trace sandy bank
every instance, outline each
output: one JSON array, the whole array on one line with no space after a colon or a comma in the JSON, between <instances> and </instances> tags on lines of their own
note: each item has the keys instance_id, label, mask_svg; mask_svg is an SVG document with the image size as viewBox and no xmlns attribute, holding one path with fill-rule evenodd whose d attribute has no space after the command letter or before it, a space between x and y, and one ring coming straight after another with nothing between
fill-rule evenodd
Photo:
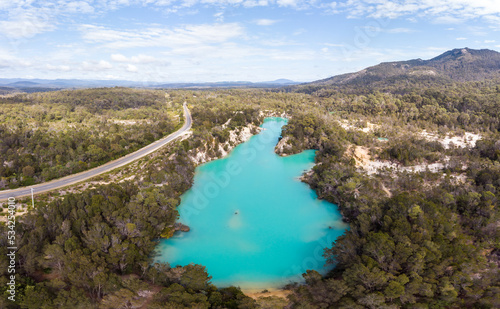
<instances>
[{"instance_id":1,"label":"sandy bank","mask_svg":"<svg viewBox=\"0 0 500 309\"><path fill-rule=\"evenodd\" d=\"M271 288L266 290L265 289L266 293L261 290L251 289L242 289L242 292L246 295L254 299L257 299L263 297L272 297L272 296L286 299L289 294L290 296L291 292L290 290L277 289L275 288Z\"/></svg>"},{"instance_id":2,"label":"sandy bank","mask_svg":"<svg viewBox=\"0 0 500 309\"><path fill-rule=\"evenodd\" d=\"M356 162L356 167L365 171L369 175L375 174L379 172L379 170L386 169L392 170L395 172L423 172L427 170L434 172L438 172L446 167L449 161L449 157L445 157L444 162L438 162L429 164L425 163L411 166L403 166L399 164L389 161L385 160L372 160L368 148L361 146L355 146L353 149L352 146L347 149L352 152L352 155Z\"/></svg>"}]
</instances>

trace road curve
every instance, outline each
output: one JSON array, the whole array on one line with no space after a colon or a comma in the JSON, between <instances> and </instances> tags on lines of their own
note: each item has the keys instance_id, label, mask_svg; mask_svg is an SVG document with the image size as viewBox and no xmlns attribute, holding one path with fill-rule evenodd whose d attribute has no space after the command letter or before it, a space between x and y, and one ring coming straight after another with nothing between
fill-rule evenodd
<instances>
[{"instance_id":1,"label":"road curve","mask_svg":"<svg viewBox=\"0 0 500 309\"><path fill-rule=\"evenodd\" d=\"M140 149L123 157L89 170L54 180L28 187L24 187L10 190L0 191L0 201L8 199L10 197L21 197L31 195L31 188L33 188L34 194L37 194L54 190L86 180L130 163L146 156L159 149L165 145L179 137L188 131L191 127L192 123L192 119L186 104L186 103L183 104L185 121L183 126L179 130Z\"/></svg>"}]
</instances>

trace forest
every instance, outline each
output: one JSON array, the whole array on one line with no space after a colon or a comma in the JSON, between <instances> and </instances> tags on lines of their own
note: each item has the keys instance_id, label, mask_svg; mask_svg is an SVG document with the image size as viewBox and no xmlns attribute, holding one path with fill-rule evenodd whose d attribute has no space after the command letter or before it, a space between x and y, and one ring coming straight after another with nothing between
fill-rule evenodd
<instances>
[{"instance_id":1,"label":"forest","mask_svg":"<svg viewBox=\"0 0 500 309\"><path fill-rule=\"evenodd\" d=\"M117 126L124 144L149 129L154 139L169 132L153 126L159 110L171 117L186 100L193 116L193 134L149 157L120 171L123 181L112 181L112 175L99 180L108 182L63 195L53 195L50 201L25 214L15 227L18 236L19 302L13 305L6 300L6 272L0 277L3 297L0 307L11 308L138 308L147 304L148 308L268 308L243 294L237 287L219 288L210 284L210 270L201 265L172 266L154 263L154 246L161 235L170 235L178 214L176 210L181 194L191 186L195 165L189 155L204 150L213 158L219 157L217 145L228 141L229 132L250 124L259 125L265 116L286 114L290 121L284 128L277 152L283 156L309 149L317 149L315 168L303 177L320 198L336 204L350 228L323 252L334 270L324 276L309 270L303 276L305 281L287 286L290 293L287 308L500 308L500 233L499 229L500 159L500 91L496 81L448 83L418 83L408 86L402 82L371 88L302 86L281 89L171 90L154 95L149 91L122 89L80 90L91 99L72 102L76 94L58 93L19 95L2 99L2 125L13 124L24 130L16 115L38 104L46 104L47 115L54 115L61 106L61 117L70 124L72 113L87 113L82 124L105 119L155 119L151 124L139 122L144 128L129 131L129 126ZM417 172L382 170L368 174L352 151L359 147L366 149L371 157L403 167L441 162L444 167L436 172L428 170ZM466 132L478 133L481 137L473 147L446 147L421 135L424 129L441 137L450 134L461 136ZM1 238L1 271L7 270L6 239ZM41 181L51 166L39 165L31 178ZM99 102L92 98L102 92L123 99ZM53 133L54 123L40 120L40 130ZM20 181L22 172L2 177ZM113 125L103 125L97 132L111 132ZM51 135L46 138L56 144L63 135ZM170 131L179 124L170 119ZM6 234L6 227L0 224L0 234ZM7 119L8 108L16 109ZM16 148L20 156L25 146Z\"/></svg>"},{"instance_id":2,"label":"forest","mask_svg":"<svg viewBox=\"0 0 500 309\"><path fill-rule=\"evenodd\" d=\"M499 127L500 95L495 82L457 84L451 89L412 89L404 93L345 94L334 91L324 96L324 107L332 113L378 123L391 123L391 130L376 129L369 134L354 130L346 130L323 113L308 111L295 115L284 129L283 136L288 145L283 148L283 153L297 153L305 149L318 149L316 165L305 180L317 192L319 197L337 204L345 220L350 223L350 229L325 251L325 256L336 268L325 277L312 270L303 275L306 285L294 285L290 308L498 308L500 304L500 232L498 226L500 218L499 204L500 174L499 164L500 140ZM433 162L445 155L456 164L447 166L439 173L380 172L370 176L358 168L346 147L367 146L380 158L407 165L417 162ZM440 143L414 138L401 138L402 131L415 129L431 129L443 133L469 130L482 133L483 137L472 149L455 147L445 150ZM381 145L376 136L389 136L389 142Z\"/></svg>"},{"instance_id":3,"label":"forest","mask_svg":"<svg viewBox=\"0 0 500 309\"><path fill-rule=\"evenodd\" d=\"M336 268L324 278L313 270L304 275L307 285L295 287L292 299L293 308L462 308L466 307L495 308L500 305L500 282L498 278L499 246L500 235L497 224L500 217L497 194L500 190L498 160L491 160L480 153L481 143L474 149L468 162L470 166L464 171L470 181L459 183L454 179L450 170L436 181L436 175L416 174L399 174L396 181L377 177L369 177L358 171L340 149L344 145L353 142L341 127L328 140L338 140L338 147L327 147L319 142L315 148L319 149L318 162L312 175L305 180L317 191L319 197L337 204L345 220L351 224L349 230L325 251L325 255ZM294 117L290 123L295 131L285 133L294 135L296 130L307 129L306 122ZM380 188L380 183L387 183L393 196L387 197ZM332 131L328 126L324 134ZM339 140L339 136L346 136L345 140Z\"/></svg>"},{"instance_id":4,"label":"forest","mask_svg":"<svg viewBox=\"0 0 500 309\"><path fill-rule=\"evenodd\" d=\"M22 94L0 98L0 163L0 189L8 189L35 184L86 170L132 152L174 131L178 125L182 98L165 98L165 91L138 90L119 88L101 88L101 89L62 91Z\"/></svg>"},{"instance_id":5,"label":"forest","mask_svg":"<svg viewBox=\"0 0 500 309\"><path fill-rule=\"evenodd\" d=\"M192 138L169 145L157 154L124 168L120 172L142 176L117 183L101 184L75 192L53 197L47 204L39 205L20 219L15 228L19 248L16 253L18 278L16 282L17 303L7 300L7 238L0 239L2 245L0 263L2 268L0 308L137 308L145 305L150 308L257 308L254 300L246 296L236 287L219 288L210 283L211 278L204 266L195 264L173 267L165 263L156 263L154 249L161 236L171 235L178 216L176 208L180 202L180 195L192 185L195 164L189 159L187 151L194 147L203 144L210 132L221 129L211 117L219 117L223 124L234 112L226 111L226 116L219 113L217 104L193 107L193 114L197 115L194 121ZM252 121L259 121L252 109L241 114L237 112L232 128L245 125ZM6 224L0 224L0 233L7 233ZM216 139L216 134L210 137Z\"/></svg>"}]
</instances>

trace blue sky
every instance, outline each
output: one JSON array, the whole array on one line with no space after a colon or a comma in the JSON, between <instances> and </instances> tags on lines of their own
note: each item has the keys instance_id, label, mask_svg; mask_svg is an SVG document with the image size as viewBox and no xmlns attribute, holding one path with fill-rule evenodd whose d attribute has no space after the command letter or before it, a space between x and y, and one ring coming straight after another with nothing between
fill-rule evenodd
<instances>
[{"instance_id":1,"label":"blue sky","mask_svg":"<svg viewBox=\"0 0 500 309\"><path fill-rule=\"evenodd\" d=\"M0 0L0 78L44 78L113 79L160 82L241 81L265 81L284 78L300 81L311 81L358 70L385 61L432 58L450 49L464 47L500 50L500 5L497 0L354 0L331 1L277 0L95 0L71 1L67 0Z\"/></svg>"}]
</instances>

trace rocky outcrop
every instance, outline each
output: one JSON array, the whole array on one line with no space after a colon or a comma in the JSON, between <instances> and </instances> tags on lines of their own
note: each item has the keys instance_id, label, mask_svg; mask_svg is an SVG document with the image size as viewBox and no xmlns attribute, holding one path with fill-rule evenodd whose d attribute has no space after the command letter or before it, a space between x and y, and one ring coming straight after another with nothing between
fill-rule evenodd
<instances>
[{"instance_id":1,"label":"rocky outcrop","mask_svg":"<svg viewBox=\"0 0 500 309\"><path fill-rule=\"evenodd\" d=\"M275 153L276 153L282 156L286 156L287 150L291 150L292 147L288 142L290 138L287 136L286 136L279 141L275 148Z\"/></svg>"},{"instance_id":2,"label":"rocky outcrop","mask_svg":"<svg viewBox=\"0 0 500 309\"><path fill-rule=\"evenodd\" d=\"M188 231L190 231L190 227L184 224L178 222L174 224L174 231L190 232Z\"/></svg>"},{"instance_id":3,"label":"rocky outcrop","mask_svg":"<svg viewBox=\"0 0 500 309\"><path fill-rule=\"evenodd\" d=\"M162 238L167 238L167 239L171 237L177 232L179 231L184 232L188 232L190 231L190 227L186 225L179 222L177 222L172 225L170 225L166 227L165 228L161 235Z\"/></svg>"},{"instance_id":4,"label":"rocky outcrop","mask_svg":"<svg viewBox=\"0 0 500 309\"><path fill-rule=\"evenodd\" d=\"M246 141L255 134L260 132L261 128L252 124L250 124L244 127L238 128L229 132L229 140L224 143L219 143L217 148L215 144L202 146L197 149L191 150L189 154L190 159L197 165L204 163L227 156L227 155L233 148L242 143Z\"/></svg>"},{"instance_id":5,"label":"rocky outcrop","mask_svg":"<svg viewBox=\"0 0 500 309\"><path fill-rule=\"evenodd\" d=\"M291 117L291 115L290 115L285 112L280 113L276 111L266 110L261 110L259 113L260 116L263 117L278 117L290 119Z\"/></svg>"}]
</instances>

